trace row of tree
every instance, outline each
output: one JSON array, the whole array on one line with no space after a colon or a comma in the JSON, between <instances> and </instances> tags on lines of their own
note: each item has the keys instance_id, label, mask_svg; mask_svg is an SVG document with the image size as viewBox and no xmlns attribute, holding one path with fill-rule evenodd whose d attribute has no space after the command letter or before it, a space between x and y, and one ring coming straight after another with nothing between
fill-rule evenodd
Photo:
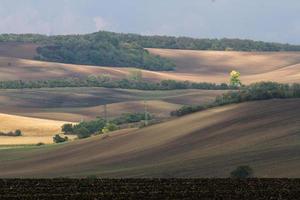
<instances>
[{"instance_id":1,"label":"row of tree","mask_svg":"<svg viewBox=\"0 0 300 200\"><path fill-rule=\"evenodd\" d=\"M221 50L250 51L300 51L300 45L295 45L276 43L258 41L237 39L230 39L226 38L220 39L199 39L187 37L158 36L144 36L136 34L130 34L116 33L104 31L82 35L51 36L36 34L4 34L0 35L0 42L32 42L41 44L49 47L52 46L71 46L78 42L78 44L88 45L92 42L97 42L95 43L103 49L106 41L113 46L120 46L129 44L144 48L157 48L180 49L203 50ZM109 49L110 45L105 48Z\"/></svg>"},{"instance_id":2,"label":"row of tree","mask_svg":"<svg viewBox=\"0 0 300 200\"><path fill-rule=\"evenodd\" d=\"M195 89L218 90L226 90L236 88L224 83L220 84L210 83L197 83L186 81L164 80L160 82L150 82L143 80L135 80L126 78L119 80L113 80L108 77L110 76L90 76L87 78L73 78L63 79L41 80L37 80L25 81L21 80L9 81L0 81L0 89L7 89L44 88L69 87L94 87L117 88L128 89L151 90L163 90L186 89Z\"/></svg>"},{"instance_id":3,"label":"row of tree","mask_svg":"<svg viewBox=\"0 0 300 200\"><path fill-rule=\"evenodd\" d=\"M217 97L214 102L204 105L184 106L177 110L171 112L171 116L181 116L200 111L210 108L218 106L249 101L261 100L265 100L279 98L300 98L300 84L291 84L293 85L286 84L282 84L274 82L259 82L261 83L257 83L247 86L243 86L238 90L230 91L222 95Z\"/></svg>"}]
</instances>

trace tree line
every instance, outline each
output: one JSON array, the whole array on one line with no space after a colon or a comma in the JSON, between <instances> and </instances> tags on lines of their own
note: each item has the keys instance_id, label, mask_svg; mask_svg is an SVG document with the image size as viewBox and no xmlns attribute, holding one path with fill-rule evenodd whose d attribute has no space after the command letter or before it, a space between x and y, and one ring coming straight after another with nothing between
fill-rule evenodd
<instances>
[{"instance_id":1,"label":"tree line","mask_svg":"<svg viewBox=\"0 0 300 200\"><path fill-rule=\"evenodd\" d=\"M192 113L204 110L209 108L236 103L251 101L262 100L275 99L296 98L300 98L300 84L291 84L293 85L286 84L282 84L274 82L262 82L258 83L255 83L248 86L243 86L238 90L230 91L224 94L219 96L211 103L204 105L184 106L177 110L171 112L171 116L183 116Z\"/></svg>"},{"instance_id":2,"label":"tree line","mask_svg":"<svg viewBox=\"0 0 300 200\"><path fill-rule=\"evenodd\" d=\"M0 89L21 89L46 88L71 87L95 87L116 88L127 89L150 90L163 90L186 89L195 89L218 90L223 90L234 89L234 88L225 83L220 84L210 83L202 82L204 83L197 83L186 81L167 80L163 80L160 82L150 82L143 80L133 80L126 78L119 80L113 80L106 76L90 76L86 78L73 78L61 79L39 80L24 80L4 81L0 81Z\"/></svg>"}]
</instances>

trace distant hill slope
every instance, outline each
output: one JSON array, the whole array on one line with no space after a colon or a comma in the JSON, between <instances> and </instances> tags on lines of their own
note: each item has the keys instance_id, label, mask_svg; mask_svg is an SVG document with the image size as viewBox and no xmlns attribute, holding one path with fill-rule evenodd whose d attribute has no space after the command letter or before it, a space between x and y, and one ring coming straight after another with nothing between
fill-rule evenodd
<instances>
[{"instance_id":1,"label":"distant hill slope","mask_svg":"<svg viewBox=\"0 0 300 200\"><path fill-rule=\"evenodd\" d=\"M0 150L0 177L38 177L79 176L98 175L102 177L228 177L230 172L239 165L250 165L254 170L255 176L262 177L299 177L300 158L298 154L300 149L299 136L300 125L298 120L300 116L300 100L292 99L288 100L275 100L246 103L221 107L197 113L164 123L137 130L125 130L105 136L91 138L64 145L55 146L44 148L26 149L22 151L16 150Z\"/></svg>"},{"instance_id":2,"label":"distant hill slope","mask_svg":"<svg viewBox=\"0 0 300 200\"><path fill-rule=\"evenodd\" d=\"M174 74L180 73L189 80L197 81L201 80L211 82L227 82L229 74L232 70L238 70L241 74L242 81L245 83L251 83L261 81L275 81L287 83L296 82L300 82L300 52L243 52L221 51L201 51L183 50L161 49L149 49L147 50L153 54L168 58L172 60L176 63L176 70Z\"/></svg>"},{"instance_id":3,"label":"distant hill slope","mask_svg":"<svg viewBox=\"0 0 300 200\"><path fill-rule=\"evenodd\" d=\"M10 57L28 59L34 59L34 57L38 55L36 51L39 45L33 43L29 43L11 42L1 42L0 45L0 56L6 57Z\"/></svg>"}]
</instances>

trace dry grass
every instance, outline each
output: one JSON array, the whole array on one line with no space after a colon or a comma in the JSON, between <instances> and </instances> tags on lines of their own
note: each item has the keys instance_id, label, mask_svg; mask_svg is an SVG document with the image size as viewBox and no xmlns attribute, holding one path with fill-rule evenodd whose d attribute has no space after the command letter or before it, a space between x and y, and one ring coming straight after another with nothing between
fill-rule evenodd
<instances>
[{"instance_id":1,"label":"dry grass","mask_svg":"<svg viewBox=\"0 0 300 200\"><path fill-rule=\"evenodd\" d=\"M0 148L3 144L4 146L19 145L29 145L41 143L48 144L52 144L53 142L53 136L33 136L15 137L8 137L0 136Z\"/></svg>"},{"instance_id":2,"label":"dry grass","mask_svg":"<svg viewBox=\"0 0 300 200\"><path fill-rule=\"evenodd\" d=\"M24 117L12 115L2 114L0 114L0 123L1 131L7 132L19 129L22 131L24 136L51 136L59 132L62 124L66 123L68 122L59 121L49 120L34 118Z\"/></svg>"},{"instance_id":3,"label":"dry grass","mask_svg":"<svg viewBox=\"0 0 300 200\"><path fill-rule=\"evenodd\" d=\"M300 160L298 153L300 149L299 136L299 126L300 109L299 105L300 100L275 100L246 103L217 108L194 114L143 129L123 130L105 137L95 137L60 146L59 148L30 150L23 152L10 150L0 151L0 158L13 157L17 159L0 163L0 177L28 177L85 176L91 174L96 174L103 177L168 177L172 176L181 177L227 177L232 169L240 165L250 165L254 170L256 176L263 177L299 177ZM18 158L21 154L23 158Z\"/></svg>"}]
</instances>

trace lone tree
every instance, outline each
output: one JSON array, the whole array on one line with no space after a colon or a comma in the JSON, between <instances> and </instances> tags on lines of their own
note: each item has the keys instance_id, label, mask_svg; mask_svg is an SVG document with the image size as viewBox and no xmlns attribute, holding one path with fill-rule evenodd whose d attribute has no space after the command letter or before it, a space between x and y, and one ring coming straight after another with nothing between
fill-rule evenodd
<instances>
[{"instance_id":1,"label":"lone tree","mask_svg":"<svg viewBox=\"0 0 300 200\"><path fill-rule=\"evenodd\" d=\"M250 167L246 165L242 166L240 166L238 167L230 173L232 179L233 178L244 179L253 177L253 169Z\"/></svg>"},{"instance_id":2,"label":"lone tree","mask_svg":"<svg viewBox=\"0 0 300 200\"><path fill-rule=\"evenodd\" d=\"M240 80L240 73L237 71L233 70L230 74L230 86L236 87L240 87L242 84Z\"/></svg>"},{"instance_id":3,"label":"lone tree","mask_svg":"<svg viewBox=\"0 0 300 200\"><path fill-rule=\"evenodd\" d=\"M21 130L17 129L15 132L15 136L22 136L22 134Z\"/></svg>"}]
</instances>

